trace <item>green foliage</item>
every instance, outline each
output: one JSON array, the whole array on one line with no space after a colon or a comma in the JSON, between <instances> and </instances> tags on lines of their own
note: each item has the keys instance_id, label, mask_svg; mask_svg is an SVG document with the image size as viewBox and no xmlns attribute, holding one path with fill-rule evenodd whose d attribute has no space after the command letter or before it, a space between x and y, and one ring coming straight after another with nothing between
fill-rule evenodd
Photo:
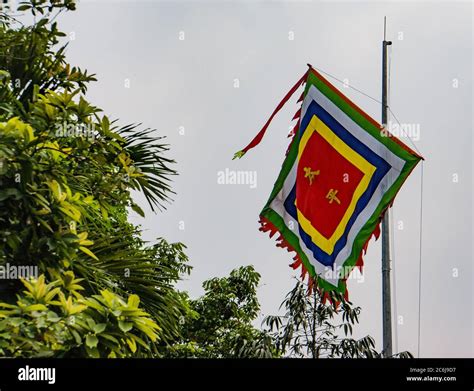
<instances>
[{"instance_id":1,"label":"green foliage","mask_svg":"<svg viewBox=\"0 0 474 391\"><path fill-rule=\"evenodd\" d=\"M315 279L310 290L308 284L298 280L295 286L286 296L280 307L285 311L284 315L268 316L264 319L265 330L273 340L277 354L284 357L309 358L379 358L383 356L375 350L375 340L368 335L360 339L352 339L353 328L359 321L361 307L353 307L352 303L342 294L335 292L327 292L312 288L318 285ZM413 358L412 354L408 350L392 355L392 358Z\"/></svg>"},{"instance_id":2,"label":"green foliage","mask_svg":"<svg viewBox=\"0 0 474 391\"><path fill-rule=\"evenodd\" d=\"M55 293L53 303L35 303L29 294L20 294L24 287L18 280L0 280L0 293L5 311L16 311L21 326L14 344L3 348L2 354L20 356L49 355L128 356L156 356L180 335L179 319L192 311L186 297L173 287L183 273L191 272L182 243L170 244L161 238L154 245L143 242L138 229L128 222L128 212L131 208L140 214L145 214L132 199L132 191L137 190L144 194L152 208L163 208L171 193L169 177L177 173L169 167L174 161L164 156L169 148L149 130L137 130L135 126L119 127L83 96L94 76L68 64L65 58L66 45L60 46L62 34L54 21L58 12L74 9L74 1L34 1L21 3L20 10L33 12L39 18L31 27L3 14L0 19L0 163L0 265L24 266L33 264L44 275L34 283L50 287ZM55 290L70 272L79 278L82 297ZM83 309L73 315L58 311L62 293L66 304ZM23 313L20 306L42 304L47 308ZM5 319L2 327L7 335L16 326ZM106 329L100 332L91 333L95 325L106 323Z\"/></svg>"},{"instance_id":3,"label":"green foliage","mask_svg":"<svg viewBox=\"0 0 474 391\"><path fill-rule=\"evenodd\" d=\"M332 358L338 357L345 358L370 358L379 356L375 348L375 341L370 335L358 340L347 337L352 334L353 326L357 323L360 312L360 307L352 308L352 303L345 299L343 295L334 292L330 293L329 301L324 301L322 291L315 289L309 294L305 284L298 281L295 287L286 297L281 306L285 311L285 315L279 316L267 316L264 321L269 333L274 337L278 351L283 355L287 355L291 357Z\"/></svg>"},{"instance_id":4,"label":"green foliage","mask_svg":"<svg viewBox=\"0 0 474 391\"><path fill-rule=\"evenodd\" d=\"M137 132L132 124L118 130L118 132L123 138L125 147L137 170L144 175L137 176L131 183L132 188L136 190L141 190L145 196L152 210L156 206L163 207L161 200L168 200L168 193L173 193L167 181L169 175L176 173L170 170L168 165L174 161L164 157L162 154L168 150L167 146L163 144L158 144L157 141L163 139L156 137L151 129L145 129ZM131 208L143 217L143 211L136 205L132 203Z\"/></svg>"},{"instance_id":5,"label":"green foliage","mask_svg":"<svg viewBox=\"0 0 474 391\"><path fill-rule=\"evenodd\" d=\"M48 285L43 274L37 280L23 281L26 289L18 298L16 304L0 303L0 354L15 357L118 357L147 356L150 351L150 345L158 339L159 327L148 314L139 308L140 301L138 295L130 295L126 301L108 290L104 290L99 294L84 298L79 291L85 290L81 285L82 279L77 279L70 270Z\"/></svg>"},{"instance_id":6,"label":"green foliage","mask_svg":"<svg viewBox=\"0 0 474 391\"><path fill-rule=\"evenodd\" d=\"M39 19L31 26L27 26L2 13L0 23L0 47L1 59L0 67L3 71L3 85L9 84L9 88L2 88L0 92L0 99L3 108L10 116L19 112L24 113L28 108L28 103L34 100L37 93L43 94L49 90L57 90L61 88L72 90L79 88L83 93L86 91L88 82L95 80L94 75L89 75L79 68L71 67L66 63L65 54L66 44L56 48L65 34L58 30L57 23L54 21L60 12L75 9L75 2L71 0L59 1L25 1L20 3L18 11L29 11Z\"/></svg>"},{"instance_id":7,"label":"green foliage","mask_svg":"<svg viewBox=\"0 0 474 391\"><path fill-rule=\"evenodd\" d=\"M177 357L235 358L241 357L250 358L262 358L275 357L276 353L270 336L254 327L252 323L258 315L260 307L257 297L257 288L260 276L251 265L233 270L229 277L219 278L214 278L204 282L205 295L196 300L191 300L191 306L194 311L193 316L183 320L183 339L171 347L169 355Z\"/></svg>"}]
</instances>

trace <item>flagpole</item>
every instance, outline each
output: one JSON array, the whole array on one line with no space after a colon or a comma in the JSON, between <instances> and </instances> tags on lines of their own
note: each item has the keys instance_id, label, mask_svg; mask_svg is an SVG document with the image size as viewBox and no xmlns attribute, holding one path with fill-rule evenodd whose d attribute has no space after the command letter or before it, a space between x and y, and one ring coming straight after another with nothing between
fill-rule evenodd
<instances>
[{"instance_id":1,"label":"flagpole","mask_svg":"<svg viewBox=\"0 0 474 391\"><path fill-rule=\"evenodd\" d=\"M381 232L382 238L382 301L383 323L383 345L382 356L387 358L392 356L392 330L391 307L391 295L390 272L390 225L388 209L382 221L382 228ZM393 43L390 41L386 41L386 17L384 17L384 38L382 48L382 125L387 126L388 108L388 86L387 57L388 47Z\"/></svg>"}]
</instances>

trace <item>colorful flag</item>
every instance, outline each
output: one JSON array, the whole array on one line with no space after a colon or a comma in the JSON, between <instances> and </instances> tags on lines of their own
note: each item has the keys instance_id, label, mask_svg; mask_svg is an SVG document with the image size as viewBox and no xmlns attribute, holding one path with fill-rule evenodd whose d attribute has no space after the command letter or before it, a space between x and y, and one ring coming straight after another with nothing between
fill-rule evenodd
<instances>
[{"instance_id":1,"label":"colorful flag","mask_svg":"<svg viewBox=\"0 0 474 391\"><path fill-rule=\"evenodd\" d=\"M261 231L270 232L270 237L279 232L278 245L296 253L292 268L302 267L302 275L318 276L317 281L319 287L325 291L335 290L345 293L347 278L354 267L363 268L362 253L366 251L368 242L373 235L377 238L380 232L379 224L385 212L408 176L422 157L413 151L348 99L319 73L311 67L284 98L262 130L246 148L235 155L239 157L260 142L272 118L298 88L305 83L301 108L293 118L298 120L293 132L293 137L281 170L268 201L260 214Z\"/></svg>"}]
</instances>

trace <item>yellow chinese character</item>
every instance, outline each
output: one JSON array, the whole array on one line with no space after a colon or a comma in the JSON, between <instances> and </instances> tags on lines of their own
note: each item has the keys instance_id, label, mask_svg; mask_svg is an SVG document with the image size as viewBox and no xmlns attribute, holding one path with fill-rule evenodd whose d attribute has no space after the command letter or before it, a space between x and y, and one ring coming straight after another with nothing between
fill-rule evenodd
<instances>
[{"instance_id":1,"label":"yellow chinese character","mask_svg":"<svg viewBox=\"0 0 474 391\"><path fill-rule=\"evenodd\" d=\"M305 174L304 178L308 178L309 180L310 185L312 185L314 177L320 174L320 170L313 171L312 172L311 167L304 167L304 170Z\"/></svg>"},{"instance_id":2,"label":"yellow chinese character","mask_svg":"<svg viewBox=\"0 0 474 391\"><path fill-rule=\"evenodd\" d=\"M334 201L335 201L339 204L341 204L340 200L337 197L338 190L330 189L330 190L326 196L326 199L328 199L330 204Z\"/></svg>"}]
</instances>

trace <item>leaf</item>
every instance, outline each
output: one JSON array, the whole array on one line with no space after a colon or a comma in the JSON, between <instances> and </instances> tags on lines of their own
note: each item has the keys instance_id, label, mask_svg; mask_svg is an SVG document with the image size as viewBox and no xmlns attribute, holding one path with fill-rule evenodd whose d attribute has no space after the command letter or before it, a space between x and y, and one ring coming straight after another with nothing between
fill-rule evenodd
<instances>
[{"instance_id":1,"label":"leaf","mask_svg":"<svg viewBox=\"0 0 474 391\"><path fill-rule=\"evenodd\" d=\"M47 320L53 323L55 323L61 320L61 318L54 312L53 311L49 311L47 315Z\"/></svg>"},{"instance_id":2,"label":"leaf","mask_svg":"<svg viewBox=\"0 0 474 391\"><path fill-rule=\"evenodd\" d=\"M99 334L103 332L106 328L106 324L104 323L98 323L93 327L93 331L97 334Z\"/></svg>"},{"instance_id":3,"label":"leaf","mask_svg":"<svg viewBox=\"0 0 474 391\"><path fill-rule=\"evenodd\" d=\"M13 326L18 326L24 322L24 319L20 318L12 318L11 317L10 322Z\"/></svg>"},{"instance_id":4,"label":"leaf","mask_svg":"<svg viewBox=\"0 0 474 391\"><path fill-rule=\"evenodd\" d=\"M93 318L90 317L86 319L86 322L89 327L90 328L92 329L96 324Z\"/></svg>"},{"instance_id":5,"label":"leaf","mask_svg":"<svg viewBox=\"0 0 474 391\"><path fill-rule=\"evenodd\" d=\"M0 80L2 80L10 78L10 74L9 72L4 70L0 70Z\"/></svg>"},{"instance_id":6,"label":"leaf","mask_svg":"<svg viewBox=\"0 0 474 391\"><path fill-rule=\"evenodd\" d=\"M127 333L129 331L133 328L133 324L132 322L128 322L120 320L119 319L118 325L119 323L119 327L123 332Z\"/></svg>"},{"instance_id":7,"label":"leaf","mask_svg":"<svg viewBox=\"0 0 474 391\"><path fill-rule=\"evenodd\" d=\"M33 210L33 212L34 214L39 216L46 215L51 213L51 209L49 208L43 208L39 210Z\"/></svg>"},{"instance_id":8,"label":"leaf","mask_svg":"<svg viewBox=\"0 0 474 391\"><path fill-rule=\"evenodd\" d=\"M87 309L87 306L82 304L76 304L78 305L73 305L72 308L69 309L69 314L71 315L75 315L73 314L79 313Z\"/></svg>"},{"instance_id":9,"label":"leaf","mask_svg":"<svg viewBox=\"0 0 474 391\"><path fill-rule=\"evenodd\" d=\"M102 217L107 220L108 218L108 212L106 207L101 203L100 202L100 206Z\"/></svg>"},{"instance_id":10,"label":"leaf","mask_svg":"<svg viewBox=\"0 0 474 391\"><path fill-rule=\"evenodd\" d=\"M32 8L30 4L23 4L17 7L17 11L25 11L30 9L31 8Z\"/></svg>"},{"instance_id":11,"label":"leaf","mask_svg":"<svg viewBox=\"0 0 474 391\"><path fill-rule=\"evenodd\" d=\"M91 348L87 346L86 345L86 350L89 356L93 358L100 358L100 354L98 349L96 348Z\"/></svg>"},{"instance_id":12,"label":"leaf","mask_svg":"<svg viewBox=\"0 0 474 391\"><path fill-rule=\"evenodd\" d=\"M74 221L79 222L81 217L81 212L76 208L72 205L65 201L61 201L61 206L58 208L65 214L73 219Z\"/></svg>"},{"instance_id":13,"label":"leaf","mask_svg":"<svg viewBox=\"0 0 474 391\"><path fill-rule=\"evenodd\" d=\"M6 303L0 303L0 308L8 308L13 309L18 307L15 305L10 304Z\"/></svg>"},{"instance_id":14,"label":"leaf","mask_svg":"<svg viewBox=\"0 0 474 391\"><path fill-rule=\"evenodd\" d=\"M79 249L86 254L92 258L98 261L99 259L92 251L85 247L81 246L79 246Z\"/></svg>"},{"instance_id":15,"label":"leaf","mask_svg":"<svg viewBox=\"0 0 474 391\"><path fill-rule=\"evenodd\" d=\"M132 210L134 211L142 217L145 217L145 213L144 212L137 204L133 203L131 205Z\"/></svg>"},{"instance_id":16,"label":"leaf","mask_svg":"<svg viewBox=\"0 0 474 391\"><path fill-rule=\"evenodd\" d=\"M137 346L135 340L131 339L126 339L126 341L132 352L133 353L135 353L137 349Z\"/></svg>"},{"instance_id":17,"label":"leaf","mask_svg":"<svg viewBox=\"0 0 474 391\"><path fill-rule=\"evenodd\" d=\"M112 342L117 345L119 345L119 341L114 337L113 336L106 333L102 333L101 336L101 338L105 339Z\"/></svg>"},{"instance_id":18,"label":"leaf","mask_svg":"<svg viewBox=\"0 0 474 391\"><path fill-rule=\"evenodd\" d=\"M109 131L110 125L110 124L109 120L107 116L103 116L101 123L102 130L103 130L106 135L108 135L110 130Z\"/></svg>"},{"instance_id":19,"label":"leaf","mask_svg":"<svg viewBox=\"0 0 474 391\"><path fill-rule=\"evenodd\" d=\"M130 337L140 344L143 347L147 350L151 350L150 349L149 345L145 343L142 339L137 336L133 334L131 334Z\"/></svg>"},{"instance_id":20,"label":"leaf","mask_svg":"<svg viewBox=\"0 0 474 391\"><path fill-rule=\"evenodd\" d=\"M55 180L51 180L53 181L48 181L47 184L53 194L53 196L57 201L61 201L64 199L60 184Z\"/></svg>"},{"instance_id":21,"label":"leaf","mask_svg":"<svg viewBox=\"0 0 474 391\"><path fill-rule=\"evenodd\" d=\"M78 345L82 344L82 339L78 332L76 330L72 329L70 330L75 340Z\"/></svg>"},{"instance_id":22,"label":"leaf","mask_svg":"<svg viewBox=\"0 0 474 391\"><path fill-rule=\"evenodd\" d=\"M60 288L54 288L45 295L44 300L47 304L48 303L60 292Z\"/></svg>"},{"instance_id":23,"label":"leaf","mask_svg":"<svg viewBox=\"0 0 474 391\"><path fill-rule=\"evenodd\" d=\"M40 218L37 218L37 219L41 225L45 227L46 229L52 233L54 233L54 231L50 225L44 220Z\"/></svg>"},{"instance_id":24,"label":"leaf","mask_svg":"<svg viewBox=\"0 0 474 391\"><path fill-rule=\"evenodd\" d=\"M86 336L86 345L90 348L96 348L98 344L99 340L98 339L95 335L90 335L90 334Z\"/></svg>"},{"instance_id":25,"label":"leaf","mask_svg":"<svg viewBox=\"0 0 474 391\"><path fill-rule=\"evenodd\" d=\"M140 299L138 295L134 294L132 295L130 295L128 299L128 305L129 309L138 309L139 303L140 303Z\"/></svg>"}]
</instances>

